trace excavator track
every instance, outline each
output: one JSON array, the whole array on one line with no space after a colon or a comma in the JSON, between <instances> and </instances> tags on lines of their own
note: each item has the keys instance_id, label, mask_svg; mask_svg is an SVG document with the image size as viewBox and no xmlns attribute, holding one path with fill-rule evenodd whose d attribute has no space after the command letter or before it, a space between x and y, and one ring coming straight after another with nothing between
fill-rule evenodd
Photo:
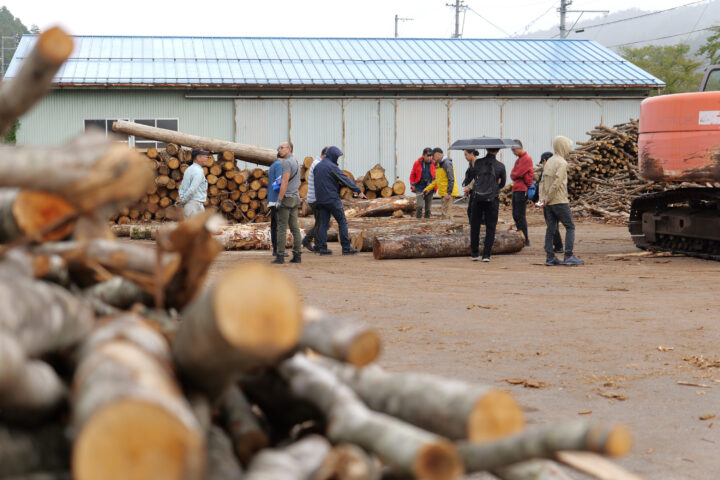
<instances>
[{"instance_id":1,"label":"excavator track","mask_svg":"<svg viewBox=\"0 0 720 480\"><path fill-rule=\"evenodd\" d=\"M628 231L637 247L647 250L666 251L711 260L720 261L720 188L682 188L644 195L632 200Z\"/></svg>"}]
</instances>

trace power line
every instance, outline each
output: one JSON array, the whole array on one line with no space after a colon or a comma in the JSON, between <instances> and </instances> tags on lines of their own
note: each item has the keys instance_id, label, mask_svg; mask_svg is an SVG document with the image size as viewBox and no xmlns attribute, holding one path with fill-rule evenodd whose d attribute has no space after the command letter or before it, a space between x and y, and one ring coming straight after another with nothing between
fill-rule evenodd
<instances>
[{"instance_id":1,"label":"power line","mask_svg":"<svg viewBox=\"0 0 720 480\"><path fill-rule=\"evenodd\" d=\"M707 2L710 0L699 0L678 6L656 11L646 13L634 16L602 23L588 26L583 26L582 29L586 30L588 29L602 27L608 25L619 23L662 13L697 4Z\"/></svg>"},{"instance_id":2,"label":"power line","mask_svg":"<svg viewBox=\"0 0 720 480\"><path fill-rule=\"evenodd\" d=\"M555 7L555 3L553 0L553 2L549 8L541 15L532 21L528 24L522 29L523 33L526 33L532 25L545 16ZM517 36L517 32L513 35L513 36Z\"/></svg>"},{"instance_id":3,"label":"power line","mask_svg":"<svg viewBox=\"0 0 720 480\"><path fill-rule=\"evenodd\" d=\"M649 39L631 42L621 44L613 45L607 48L612 48L648 42L681 36L699 32L703 31L712 30L717 27L706 27L686 32Z\"/></svg>"},{"instance_id":4,"label":"power line","mask_svg":"<svg viewBox=\"0 0 720 480\"><path fill-rule=\"evenodd\" d=\"M492 26L501 32L508 37L512 37L512 35L493 23L469 6L465 6L466 9L472 12Z\"/></svg>"}]
</instances>

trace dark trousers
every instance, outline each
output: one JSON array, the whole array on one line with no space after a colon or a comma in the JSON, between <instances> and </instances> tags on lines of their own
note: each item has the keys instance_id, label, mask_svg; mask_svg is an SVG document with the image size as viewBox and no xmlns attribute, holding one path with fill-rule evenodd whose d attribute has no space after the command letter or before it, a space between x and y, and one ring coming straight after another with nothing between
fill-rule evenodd
<instances>
[{"instance_id":1,"label":"dark trousers","mask_svg":"<svg viewBox=\"0 0 720 480\"><path fill-rule=\"evenodd\" d=\"M331 215L335 219L338 225L338 233L343 250L350 249L351 247L348 231L348 224L344 212L343 205L341 200L337 200L330 204L315 204L319 215L319 224L317 232L318 246L320 250L327 250L327 232L329 227Z\"/></svg>"},{"instance_id":2,"label":"dark trousers","mask_svg":"<svg viewBox=\"0 0 720 480\"><path fill-rule=\"evenodd\" d=\"M516 226L517 230L522 232L525 237L526 242L529 241L528 234L528 230L526 217L527 197L527 192L521 191L516 191L512 193L512 216Z\"/></svg>"},{"instance_id":3,"label":"dark trousers","mask_svg":"<svg viewBox=\"0 0 720 480\"><path fill-rule=\"evenodd\" d=\"M319 225L319 211L317 208L317 204L314 202L309 204L314 217L314 222L312 227L306 234L304 239L310 241L314 241L317 246L318 238L317 234Z\"/></svg>"},{"instance_id":4,"label":"dark trousers","mask_svg":"<svg viewBox=\"0 0 720 480\"><path fill-rule=\"evenodd\" d=\"M477 200L473 201L471 211L471 252L473 257L477 257L479 250L479 238L481 225L485 225L486 229L484 241L483 256L489 258L492 250L498 218L499 208L499 201L497 198L491 201L481 201Z\"/></svg>"},{"instance_id":5,"label":"dark trousers","mask_svg":"<svg viewBox=\"0 0 720 480\"><path fill-rule=\"evenodd\" d=\"M546 252L547 260L550 260L555 257L553 246L553 238L558 232L558 223L562 223L566 230L565 241L565 257L569 257L573 255L575 228L569 204L556 204L543 207L545 210L545 217L547 226L545 238L545 243L544 247Z\"/></svg>"},{"instance_id":6,"label":"dark trousers","mask_svg":"<svg viewBox=\"0 0 720 480\"><path fill-rule=\"evenodd\" d=\"M563 251L563 244L560 232L559 225L555 232L553 238L553 247L555 252L559 252ZM545 220L547 225L548 221L547 220L548 210L543 208L543 212Z\"/></svg>"},{"instance_id":7,"label":"dark trousers","mask_svg":"<svg viewBox=\"0 0 720 480\"><path fill-rule=\"evenodd\" d=\"M418 191L421 193L416 193L416 218L423 218L423 206L425 211L425 218L431 218L431 209L433 198L432 192L425 196L422 195L423 190L421 189Z\"/></svg>"},{"instance_id":8,"label":"dark trousers","mask_svg":"<svg viewBox=\"0 0 720 480\"><path fill-rule=\"evenodd\" d=\"M277 250L277 221L278 223L277 214L277 207L274 206L269 208L270 210L270 214L271 242L272 246L273 254L276 254Z\"/></svg>"}]
</instances>

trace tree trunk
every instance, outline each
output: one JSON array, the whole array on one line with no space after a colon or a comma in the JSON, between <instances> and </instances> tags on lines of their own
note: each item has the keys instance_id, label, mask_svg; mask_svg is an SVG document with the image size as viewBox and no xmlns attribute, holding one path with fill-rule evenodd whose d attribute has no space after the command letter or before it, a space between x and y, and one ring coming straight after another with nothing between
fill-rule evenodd
<instances>
[{"instance_id":1,"label":"tree trunk","mask_svg":"<svg viewBox=\"0 0 720 480\"><path fill-rule=\"evenodd\" d=\"M73 50L73 38L58 27L53 27L43 32L38 38L33 48L23 62L15 77L5 79L0 86L0 134L4 134L17 118L21 116L27 111L50 90L53 78L61 66L70 56Z\"/></svg>"},{"instance_id":2,"label":"tree trunk","mask_svg":"<svg viewBox=\"0 0 720 480\"><path fill-rule=\"evenodd\" d=\"M27 429L23 428L0 427L0 478L6 478L33 474L37 472L69 470L70 450L70 444L64 433L64 428L56 423L38 428Z\"/></svg>"},{"instance_id":3,"label":"tree trunk","mask_svg":"<svg viewBox=\"0 0 720 480\"><path fill-rule=\"evenodd\" d=\"M100 326L88 339L82 349L74 378L73 397L73 427L77 433L73 448L73 473L76 480L147 478L178 479L203 479L205 460L204 435L170 370L170 353L165 339L139 317L127 316Z\"/></svg>"},{"instance_id":4,"label":"tree trunk","mask_svg":"<svg viewBox=\"0 0 720 480\"><path fill-rule=\"evenodd\" d=\"M223 226L219 230L215 235L215 239L222 244L225 250L271 249L270 227L270 223L257 223L250 224ZM288 228L286 235L286 248L291 248L293 245L292 234ZM301 228L301 235L305 231Z\"/></svg>"},{"instance_id":5,"label":"tree trunk","mask_svg":"<svg viewBox=\"0 0 720 480\"><path fill-rule=\"evenodd\" d=\"M184 377L213 398L221 393L235 374L260 367L273 365L296 346L300 334L302 319L300 298L295 286L284 274L267 266L256 264L246 264L233 269L202 293L182 311L182 321L173 343L173 351L177 366Z\"/></svg>"},{"instance_id":6,"label":"tree trunk","mask_svg":"<svg viewBox=\"0 0 720 480\"><path fill-rule=\"evenodd\" d=\"M386 187L383 187L380 192L381 197L386 198L392 197L393 195L393 189L390 187Z\"/></svg>"},{"instance_id":7,"label":"tree trunk","mask_svg":"<svg viewBox=\"0 0 720 480\"><path fill-rule=\"evenodd\" d=\"M585 421L572 421L546 426L487 443L462 443L457 445L467 472L490 471L535 458L553 459L557 452L565 450L594 452L616 456L624 455L630 448L631 442L629 432L623 427L607 428L600 425L593 425Z\"/></svg>"},{"instance_id":8,"label":"tree trunk","mask_svg":"<svg viewBox=\"0 0 720 480\"><path fill-rule=\"evenodd\" d=\"M505 467L492 472L496 476L502 480L573 480L573 478L566 474L560 465L554 462L546 460L532 460Z\"/></svg>"},{"instance_id":9,"label":"tree trunk","mask_svg":"<svg viewBox=\"0 0 720 480\"><path fill-rule=\"evenodd\" d=\"M416 202L415 198L401 197L396 197L376 199L371 201L361 200L347 200L344 202L345 208L345 214L348 219L352 218L374 216L390 215L397 210L401 210L407 212L414 212L416 208Z\"/></svg>"},{"instance_id":10,"label":"tree trunk","mask_svg":"<svg viewBox=\"0 0 720 480\"><path fill-rule=\"evenodd\" d=\"M230 434L235 452L243 466L247 466L254 455L261 450L269 446L269 437L260 426L259 421L247 399L237 385L233 384L226 391L222 401L222 408L225 427Z\"/></svg>"},{"instance_id":11,"label":"tree trunk","mask_svg":"<svg viewBox=\"0 0 720 480\"><path fill-rule=\"evenodd\" d=\"M123 310L128 310L133 304L140 303L149 306L153 306L153 299L150 294L131 281L121 277L114 278L87 288L84 293L100 300L107 304Z\"/></svg>"},{"instance_id":12,"label":"tree trunk","mask_svg":"<svg viewBox=\"0 0 720 480\"><path fill-rule=\"evenodd\" d=\"M75 211L74 207L57 195L40 191L22 190L11 188L0 188L0 243L8 243L24 236L32 234L50 225L71 214ZM71 233L77 221L73 220L58 228L41 236L37 241L54 241L63 239Z\"/></svg>"},{"instance_id":13,"label":"tree trunk","mask_svg":"<svg viewBox=\"0 0 720 480\"><path fill-rule=\"evenodd\" d=\"M347 362L357 367L362 367L374 361L380 353L381 343L378 333L372 328L347 319L328 315L312 307L304 307L304 323L302 333L298 345L299 349L309 348L320 354L336 359L342 362Z\"/></svg>"},{"instance_id":14,"label":"tree trunk","mask_svg":"<svg viewBox=\"0 0 720 480\"><path fill-rule=\"evenodd\" d=\"M370 408L401 419L425 429L454 440L468 439L472 442L485 441L519 431L524 427L523 412L509 393L489 386L482 386L425 374L403 374L386 372L375 364L359 369L326 358L319 358L314 361L329 370L352 389Z\"/></svg>"},{"instance_id":15,"label":"tree trunk","mask_svg":"<svg viewBox=\"0 0 720 480\"><path fill-rule=\"evenodd\" d=\"M453 233L439 234L424 235L405 235L381 237L375 237L373 244L373 251L375 259L400 259L468 256L471 254L470 247L470 235L466 233ZM523 249L525 241L520 232L508 230L496 232L495 239L492 249L492 254L514 253ZM480 234L480 245L482 246L484 235Z\"/></svg>"},{"instance_id":16,"label":"tree trunk","mask_svg":"<svg viewBox=\"0 0 720 480\"><path fill-rule=\"evenodd\" d=\"M239 480L244 477L242 470L235 456L230 440L224 431L213 424L210 428L207 438L207 471L204 480Z\"/></svg>"},{"instance_id":17,"label":"tree trunk","mask_svg":"<svg viewBox=\"0 0 720 480\"><path fill-rule=\"evenodd\" d=\"M352 247L365 252L373 251L373 242L376 237L381 237L401 235L418 235L434 233L461 232L466 229L466 225L461 224L457 224L449 220L439 220L425 221L416 219L411 223L398 223L398 221L393 219L381 224L375 225L370 224L366 227L356 226L351 222L349 230Z\"/></svg>"},{"instance_id":18,"label":"tree trunk","mask_svg":"<svg viewBox=\"0 0 720 480\"><path fill-rule=\"evenodd\" d=\"M289 383L293 394L310 402L322 411L328 420L328 437L331 441L354 443L376 454L388 465L399 472L430 480L455 479L463 473L461 461L453 445L444 439L387 415L369 410L356 396L353 392L326 369L298 354L282 363L279 368L280 373Z\"/></svg>"},{"instance_id":19,"label":"tree trunk","mask_svg":"<svg viewBox=\"0 0 720 480\"><path fill-rule=\"evenodd\" d=\"M277 157L277 152L272 149L202 137L164 129L146 126L130 122L119 120L113 124L113 132L129 134L153 140L176 143L187 147L200 148L216 153L227 151L231 152L237 159L270 167Z\"/></svg>"},{"instance_id":20,"label":"tree trunk","mask_svg":"<svg viewBox=\"0 0 720 480\"><path fill-rule=\"evenodd\" d=\"M261 452L253 459L243 480L315 480L315 475L322 467L331 450L329 442L324 438L318 435L312 435L286 447L277 449L267 449Z\"/></svg>"}]
</instances>

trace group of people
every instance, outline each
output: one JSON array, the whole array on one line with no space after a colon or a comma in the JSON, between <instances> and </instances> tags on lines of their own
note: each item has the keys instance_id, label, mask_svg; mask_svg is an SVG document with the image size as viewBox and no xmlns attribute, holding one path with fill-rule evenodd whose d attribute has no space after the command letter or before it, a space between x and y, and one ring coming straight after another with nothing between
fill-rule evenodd
<instances>
[{"instance_id":1,"label":"group of people","mask_svg":"<svg viewBox=\"0 0 720 480\"><path fill-rule=\"evenodd\" d=\"M341 187L346 187L366 199L362 191L338 166L338 160L344 153L336 146L325 147L309 168L307 201L314 215L314 225L302 239L299 224L301 169L293 154L293 143L283 141L277 149L277 158L268 171L271 182L267 197L271 221L272 264L284 264L286 256L286 236L288 227L293 235L293 255L289 263L301 263L302 247L321 255L332 255L327 246L327 234L331 217L336 219L343 256L358 253L351 245L340 192ZM526 245L530 245L526 215L528 199L542 207L547 227L545 237L546 266L583 264L573 253L575 228L569 204L567 185L567 156L572 147L572 140L559 135L553 141L554 154L546 151L541 157L542 170L536 189L534 183L534 166L532 158L524 149L521 141L516 140L512 152L517 158L509 177L512 182L512 214L517 230L523 233ZM479 151L472 149L463 151L468 165L462 185L468 201L467 215L470 223L472 261L490 261L499 212L499 193L506 183L506 168L496 157L500 149L488 148L484 157L479 158ZM441 199L441 217L449 219L453 200L459 193L452 159L444 154L441 148L425 148L413 166L410 177L411 190L417 197L416 218L430 218L433 197L436 192ZM202 169L210 160L210 152L194 148L191 152L193 163L186 171L179 190L179 201L187 217L203 212L208 185ZM483 224L486 228L481 257L479 243L480 233ZM566 229L564 249L559 230L560 222ZM556 254L564 252L564 257L561 261Z\"/></svg>"},{"instance_id":2,"label":"group of people","mask_svg":"<svg viewBox=\"0 0 720 480\"><path fill-rule=\"evenodd\" d=\"M542 172L536 187L534 183L534 166L532 158L524 149L521 140L515 140L511 151L517 158L510 174L512 185L512 214L517 230L523 233L526 245L530 245L526 215L528 199L543 209L547 227L545 238L546 265L578 265L585 263L573 253L575 228L570 208L567 187L567 156L572 147L572 140L559 135L553 142L554 153L546 152L541 155ZM484 157L479 158L479 151L472 149L463 151L468 164L463 182L464 194L468 199L467 215L471 228L471 260L489 262L491 255L499 213L499 195L507 180L505 165L497 159L498 149L488 148ZM425 148L413 166L410 177L411 190L417 197L416 218L430 218L433 192L441 197L441 218L450 218L450 209L454 197L459 195L452 158L444 155L441 148ZM485 234L481 258L479 245L480 231L484 224ZM566 231L564 250L559 230L560 222L565 227ZM555 254L564 252L564 257L561 261Z\"/></svg>"},{"instance_id":3,"label":"group of people","mask_svg":"<svg viewBox=\"0 0 720 480\"><path fill-rule=\"evenodd\" d=\"M300 205L299 187L301 182L300 166L293 154L293 145L289 142L283 142L277 149L277 160L270 166L269 175L272 184L268 191L268 204L271 214L271 240L274 258L271 263L283 264L287 256L285 252L286 234L289 226L293 239L293 255L289 263L301 263L302 246L320 255L331 255L332 251L327 248L327 234L331 216L336 219L343 255L356 254L359 250L352 248L348 232L348 227L340 195L341 185L349 188L361 198L366 198L358 186L342 172L338 165L338 160L344 153L336 146L325 147L309 168L307 201L313 213L315 221L313 226L304 238L301 237L298 221L298 212Z\"/></svg>"}]
</instances>

